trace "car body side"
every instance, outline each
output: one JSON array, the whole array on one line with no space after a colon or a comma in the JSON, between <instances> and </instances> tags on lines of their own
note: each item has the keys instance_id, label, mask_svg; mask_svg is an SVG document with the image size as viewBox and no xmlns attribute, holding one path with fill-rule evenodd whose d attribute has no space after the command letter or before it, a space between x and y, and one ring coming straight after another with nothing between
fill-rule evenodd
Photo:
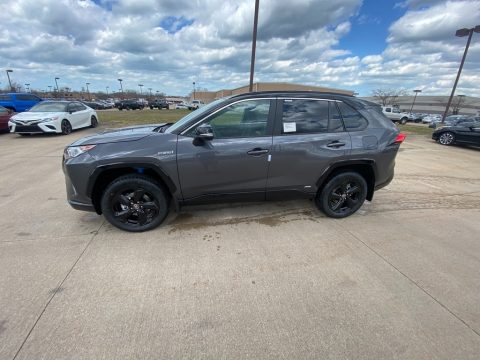
<instances>
[{"instance_id":1,"label":"car body side","mask_svg":"<svg viewBox=\"0 0 480 360\"><path fill-rule=\"evenodd\" d=\"M236 96L192 120L172 133L153 131L157 125L118 130L114 141L104 143L79 157L70 159L64 164L69 202L76 209L101 212L99 203L104 187L119 176L130 173L144 174L156 180L165 187L177 207L188 204L242 200L265 200L290 197L314 198L327 180L340 171L353 170L362 174L368 183L367 199L372 200L374 190L387 185L393 178L395 158L398 148L395 138L399 131L378 109L377 105L346 96L317 94L322 100L334 102L341 101L354 108L364 117L368 118L368 126L364 129L339 133L328 133L293 135L286 136L281 134L278 125L281 121L280 106L285 99L315 98L315 94L290 93L282 93ZM259 99L264 97L271 101L267 135L264 140L271 150L268 164L264 158L265 178L251 179L246 172L254 172L254 167L246 168L231 160L238 156L239 148L229 150L229 146L235 139L219 141L201 145L193 155L187 151L192 148L193 138L186 135L187 128L199 125L220 109L246 99ZM346 145L340 149L328 148L327 144L340 136ZM92 138L86 138L71 144L77 146L98 142ZM244 148L255 148L257 139L251 143L245 139ZM138 139L132 140L132 134L136 131ZM201 182L214 185L201 187ZM285 169L289 169L289 176L284 176ZM253 162L244 162L245 167ZM125 131L125 139L120 135ZM235 179L243 180L235 184Z\"/></svg>"}]
</instances>

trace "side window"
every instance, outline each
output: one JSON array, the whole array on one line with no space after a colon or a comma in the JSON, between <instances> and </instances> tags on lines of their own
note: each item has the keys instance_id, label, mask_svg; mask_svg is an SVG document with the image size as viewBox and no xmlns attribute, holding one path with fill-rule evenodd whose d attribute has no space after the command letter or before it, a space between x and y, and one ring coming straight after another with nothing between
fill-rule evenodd
<instances>
[{"instance_id":1,"label":"side window","mask_svg":"<svg viewBox=\"0 0 480 360\"><path fill-rule=\"evenodd\" d=\"M343 126L341 118L334 103L326 100L317 100L289 99L283 101L282 134L299 134L318 133L343 131Z\"/></svg>"},{"instance_id":2,"label":"side window","mask_svg":"<svg viewBox=\"0 0 480 360\"><path fill-rule=\"evenodd\" d=\"M86 109L85 105L84 105L80 103L74 103L75 109L77 111L82 111Z\"/></svg>"},{"instance_id":3,"label":"side window","mask_svg":"<svg viewBox=\"0 0 480 360\"><path fill-rule=\"evenodd\" d=\"M3 115L8 114L8 110L6 108L0 107L0 114Z\"/></svg>"},{"instance_id":4,"label":"side window","mask_svg":"<svg viewBox=\"0 0 480 360\"><path fill-rule=\"evenodd\" d=\"M16 99L20 101L26 101L31 100L29 96L29 95L18 94L17 96L16 94Z\"/></svg>"},{"instance_id":5,"label":"side window","mask_svg":"<svg viewBox=\"0 0 480 360\"><path fill-rule=\"evenodd\" d=\"M345 127L347 131L360 131L365 129L368 125L367 121L361 114L351 107L343 102L339 102L338 104L343 120Z\"/></svg>"},{"instance_id":6,"label":"side window","mask_svg":"<svg viewBox=\"0 0 480 360\"><path fill-rule=\"evenodd\" d=\"M215 138L240 138L266 136L267 132L267 126L270 107L270 100L251 100L237 103L229 106L223 109L208 119L204 124L209 124L212 128ZM187 133L193 137L195 129Z\"/></svg>"},{"instance_id":7,"label":"side window","mask_svg":"<svg viewBox=\"0 0 480 360\"><path fill-rule=\"evenodd\" d=\"M386 107L385 112L390 112L388 113L392 112L391 109L392 108L387 108Z\"/></svg>"}]
</instances>

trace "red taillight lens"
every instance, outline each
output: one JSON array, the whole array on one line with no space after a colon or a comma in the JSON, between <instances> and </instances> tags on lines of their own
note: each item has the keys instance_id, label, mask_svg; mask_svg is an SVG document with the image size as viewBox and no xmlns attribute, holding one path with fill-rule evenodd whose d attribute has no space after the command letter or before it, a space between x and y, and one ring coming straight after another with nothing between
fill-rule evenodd
<instances>
[{"instance_id":1,"label":"red taillight lens","mask_svg":"<svg viewBox=\"0 0 480 360\"><path fill-rule=\"evenodd\" d=\"M396 137L394 143L398 143L399 144L403 143L407 136L403 133L399 133Z\"/></svg>"}]
</instances>

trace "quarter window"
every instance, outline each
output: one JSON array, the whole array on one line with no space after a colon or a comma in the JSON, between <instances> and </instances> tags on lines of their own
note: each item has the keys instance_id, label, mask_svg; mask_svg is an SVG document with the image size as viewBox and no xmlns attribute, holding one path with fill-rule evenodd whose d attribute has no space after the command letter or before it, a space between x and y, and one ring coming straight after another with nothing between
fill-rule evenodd
<instances>
[{"instance_id":1,"label":"quarter window","mask_svg":"<svg viewBox=\"0 0 480 360\"><path fill-rule=\"evenodd\" d=\"M249 101L243 101L229 106L221 110L208 119L204 124L209 124L212 128L215 138L242 138L266 136L268 119L270 108L270 100L253 100ZM194 135L194 131L189 131L189 135Z\"/></svg>"},{"instance_id":2,"label":"quarter window","mask_svg":"<svg viewBox=\"0 0 480 360\"><path fill-rule=\"evenodd\" d=\"M283 101L282 134L303 134L314 133L333 132L344 131L341 118L336 107L334 102L323 100L288 99Z\"/></svg>"},{"instance_id":3,"label":"quarter window","mask_svg":"<svg viewBox=\"0 0 480 360\"><path fill-rule=\"evenodd\" d=\"M357 111L348 105L342 102L338 103L338 104L343 120L345 127L347 131L360 131L365 129L368 125L367 120Z\"/></svg>"}]
</instances>

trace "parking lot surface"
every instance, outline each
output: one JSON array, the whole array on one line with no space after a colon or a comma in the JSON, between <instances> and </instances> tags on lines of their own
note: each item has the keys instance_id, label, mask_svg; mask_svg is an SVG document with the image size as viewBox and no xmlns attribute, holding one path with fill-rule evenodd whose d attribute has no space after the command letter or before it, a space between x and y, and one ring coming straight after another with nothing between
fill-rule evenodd
<instances>
[{"instance_id":1,"label":"parking lot surface","mask_svg":"<svg viewBox=\"0 0 480 360\"><path fill-rule=\"evenodd\" d=\"M67 205L61 162L62 151L66 144L92 131L77 131L69 136L30 136L0 135L0 359L348 359L479 359L480 346L480 150L460 147L443 147L422 136L408 138L397 158L396 177L354 216L341 220L326 218L308 201L299 201L190 207L168 217L166 224L151 232L136 234L122 232L108 225L102 216L75 211Z\"/></svg>"}]
</instances>

